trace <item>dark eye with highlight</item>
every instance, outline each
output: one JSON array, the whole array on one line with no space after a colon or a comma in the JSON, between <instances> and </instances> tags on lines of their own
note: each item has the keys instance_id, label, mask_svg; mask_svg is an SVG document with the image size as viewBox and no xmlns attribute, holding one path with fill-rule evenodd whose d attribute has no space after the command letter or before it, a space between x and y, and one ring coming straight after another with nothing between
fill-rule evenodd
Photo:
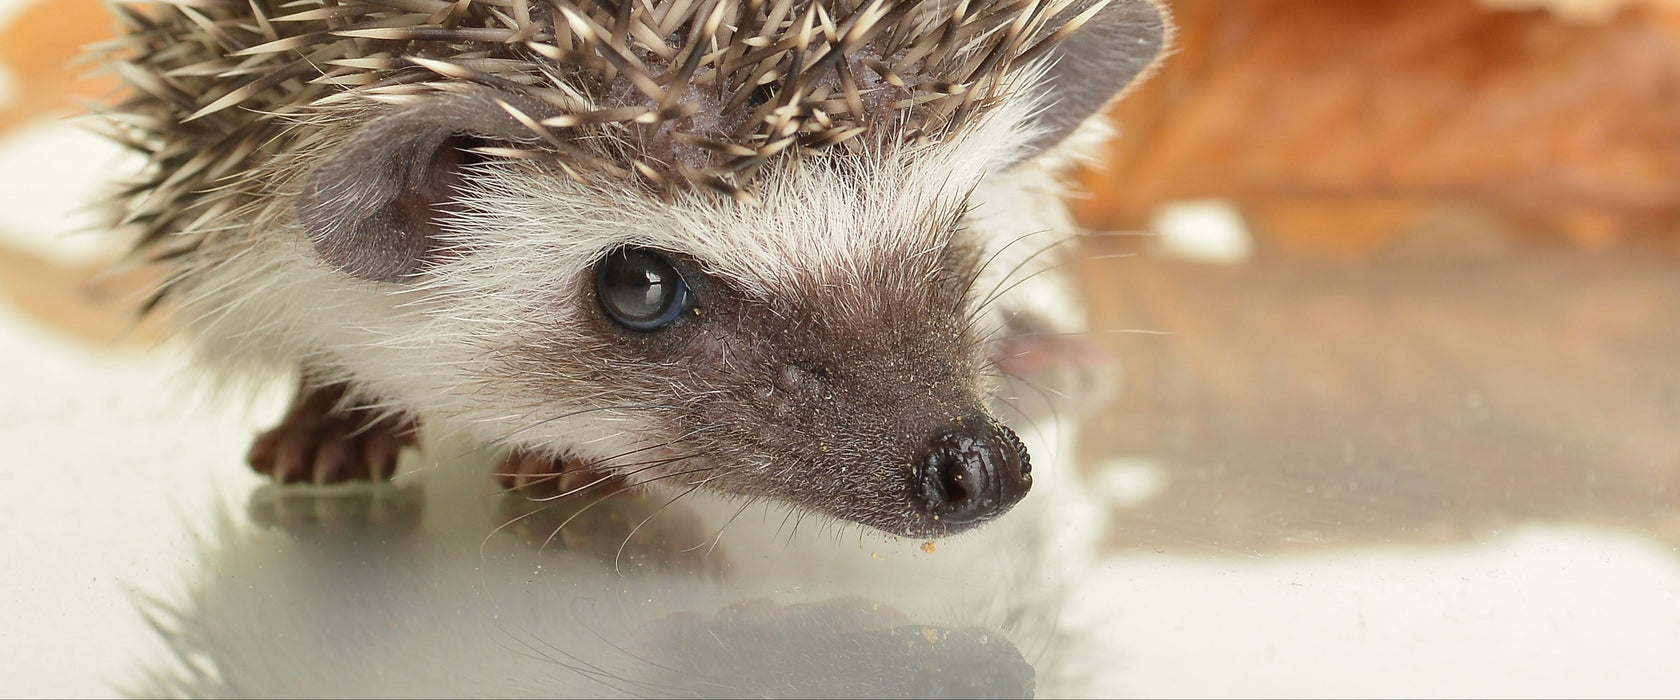
<instances>
[{"instance_id":1,"label":"dark eye with highlight","mask_svg":"<svg viewBox=\"0 0 1680 700\"><path fill-rule=\"evenodd\" d=\"M621 248L610 253L596 265L596 291L603 310L615 322L632 330L645 332L659 330L671 324L687 309L692 307L692 297L688 285L670 261L657 252L639 248Z\"/></svg>"}]
</instances>

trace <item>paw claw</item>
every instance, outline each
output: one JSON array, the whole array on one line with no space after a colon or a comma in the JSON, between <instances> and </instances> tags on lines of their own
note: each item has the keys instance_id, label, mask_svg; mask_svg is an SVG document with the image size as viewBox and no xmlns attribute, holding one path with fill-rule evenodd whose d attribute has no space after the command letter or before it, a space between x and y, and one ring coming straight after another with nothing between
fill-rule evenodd
<instances>
[{"instance_id":1,"label":"paw claw","mask_svg":"<svg viewBox=\"0 0 1680 700\"><path fill-rule=\"evenodd\" d=\"M319 446L315 456L313 475L315 483L320 484L338 483L362 476L366 477L366 464L361 462L352 450L352 439L342 435L335 435ZM357 474L358 470L364 473Z\"/></svg>"},{"instance_id":2,"label":"paw claw","mask_svg":"<svg viewBox=\"0 0 1680 700\"><path fill-rule=\"evenodd\" d=\"M495 475L502 486L510 491L516 491L532 499L548 499L585 493L594 493L622 487L625 482L619 477L606 475L590 469L580 461L568 459L556 459L519 450L515 450L506 457Z\"/></svg>"},{"instance_id":3,"label":"paw claw","mask_svg":"<svg viewBox=\"0 0 1680 700\"><path fill-rule=\"evenodd\" d=\"M402 446L398 441L388 434L379 433L368 436L362 446L362 459L369 468L371 478L375 480L389 479L394 473L397 455Z\"/></svg>"},{"instance_id":4,"label":"paw claw","mask_svg":"<svg viewBox=\"0 0 1680 700\"><path fill-rule=\"evenodd\" d=\"M280 437L278 432L269 432L261 435L254 441L247 455L247 461L256 468L259 473L267 473L272 469L277 447Z\"/></svg>"},{"instance_id":5,"label":"paw claw","mask_svg":"<svg viewBox=\"0 0 1680 700\"><path fill-rule=\"evenodd\" d=\"M254 469L281 484L308 482L320 485L334 484L352 480L384 480L393 476L401 447L416 444L417 429L412 421L400 418L375 419L370 412L356 408L337 410L345 388L337 385L301 391L282 423L254 440L247 458Z\"/></svg>"},{"instance_id":6,"label":"paw claw","mask_svg":"<svg viewBox=\"0 0 1680 700\"><path fill-rule=\"evenodd\" d=\"M289 433L282 433L275 436L274 458L266 471L259 465L256 469L261 473L268 473L276 483L286 484L307 481L310 473L309 466L313 463L312 452L312 445L298 435ZM283 426L275 431L282 430Z\"/></svg>"}]
</instances>

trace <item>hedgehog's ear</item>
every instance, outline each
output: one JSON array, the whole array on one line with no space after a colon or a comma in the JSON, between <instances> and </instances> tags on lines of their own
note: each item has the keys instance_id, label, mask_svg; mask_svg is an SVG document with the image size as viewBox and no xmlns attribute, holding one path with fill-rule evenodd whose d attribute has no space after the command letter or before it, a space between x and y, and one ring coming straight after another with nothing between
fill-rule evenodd
<instances>
[{"instance_id":1,"label":"hedgehog's ear","mask_svg":"<svg viewBox=\"0 0 1680 700\"><path fill-rule=\"evenodd\" d=\"M1171 24L1167 13L1156 0L1109 0L1107 4L1079 28L1052 48L1050 58L1054 62L1035 90L1045 96L1046 107L1037 118L1044 131L1028 144L1026 158L1031 158L1061 143L1081 125L1153 69L1169 39ZM1061 27L1103 0L1080 0L1060 12L1046 27Z\"/></svg>"},{"instance_id":2,"label":"hedgehog's ear","mask_svg":"<svg viewBox=\"0 0 1680 700\"><path fill-rule=\"evenodd\" d=\"M392 283L419 273L434 253L451 200L465 180L465 168L478 158L466 149L484 141L528 141L533 135L504 109L505 97L476 93L429 98L376 118L358 131L308 177L297 202L297 216L322 260L353 277Z\"/></svg>"}]
</instances>

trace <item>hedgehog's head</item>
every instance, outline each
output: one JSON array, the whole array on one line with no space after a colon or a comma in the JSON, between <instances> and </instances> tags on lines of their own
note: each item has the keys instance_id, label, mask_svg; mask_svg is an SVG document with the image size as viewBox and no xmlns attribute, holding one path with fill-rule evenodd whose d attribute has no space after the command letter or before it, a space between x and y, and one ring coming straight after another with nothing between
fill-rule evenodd
<instances>
[{"instance_id":1,"label":"hedgehog's head","mask_svg":"<svg viewBox=\"0 0 1680 700\"><path fill-rule=\"evenodd\" d=\"M387 284L425 314L440 343L457 342L473 381L450 386L463 407L479 396L491 409L460 409L494 438L636 475L784 502L900 535L922 537L949 534L1000 515L1023 497L1032 483L1028 455L1013 432L991 415L987 344L997 318L986 315L1007 271L987 264L1012 237L1033 234L1046 218L1013 207L1045 205L1044 199L1013 199L1011 175L1054 146L1153 63L1163 41L1164 18L1147 0L1065 3L1052 15L1022 20L1018 71L992 76L983 95L946 85L926 101L887 68L860 86L849 75L893 62L933 70L904 52L939 51L953 41L870 40L825 65L832 78L780 83L757 95L695 83L666 117L578 132L579 113L517 91L482 85L442 92L379 113L344 140L305 181L296 211L320 258L344 274ZM599 88L592 109L652 114L648 96ZM949 65L974 70L999 43L971 38ZM1084 22L1083 30L1046 41L1072 17ZM681 47L666 57L671 71L685 70ZM915 109L957 95L947 111ZM749 127L765 120L776 128L766 137ZM948 25L932 21L920 32L944 33ZM660 56L644 51L635 59L652 65Z\"/></svg>"}]
</instances>

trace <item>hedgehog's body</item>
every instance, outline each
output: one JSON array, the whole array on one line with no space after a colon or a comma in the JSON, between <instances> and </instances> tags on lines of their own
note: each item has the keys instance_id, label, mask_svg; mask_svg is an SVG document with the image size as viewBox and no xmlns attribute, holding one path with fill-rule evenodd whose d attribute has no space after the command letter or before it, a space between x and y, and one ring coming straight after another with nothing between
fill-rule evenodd
<instances>
[{"instance_id":1,"label":"hedgehog's body","mask_svg":"<svg viewBox=\"0 0 1680 700\"><path fill-rule=\"evenodd\" d=\"M223 365L301 368L308 384L291 419L254 450L254 460L283 480L379 473L397 444L380 436L411 418L516 449L512 465L578 463L640 481L660 478L783 501L904 535L938 535L1001 513L1027 490L1026 453L987 410L986 343L1006 317L990 296L1023 258L1069 227L1049 168L1036 160L1155 60L1165 21L1150 0L1007 2L644 0L628 4L527 0L181 1L126 15L133 32L106 55L137 91L112 117L155 166L125 205L145 252L174 266L161 295ZM352 406L379 412L391 420L350 419ZM331 417L371 433L346 436Z\"/></svg>"}]
</instances>

